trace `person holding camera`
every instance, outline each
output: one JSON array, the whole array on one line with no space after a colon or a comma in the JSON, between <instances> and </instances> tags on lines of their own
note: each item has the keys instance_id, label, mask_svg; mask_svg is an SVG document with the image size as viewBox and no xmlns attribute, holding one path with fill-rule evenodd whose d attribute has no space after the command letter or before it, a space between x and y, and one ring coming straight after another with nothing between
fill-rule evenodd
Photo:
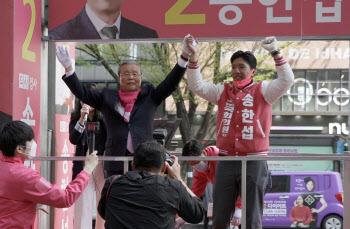
<instances>
[{"instance_id":1,"label":"person holding camera","mask_svg":"<svg viewBox=\"0 0 350 229\"><path fill-rule=\"evenodd\" d=\"M88 124L95 124L99 125L99 130L94 132L95 136L95 147L98 156L103 156L107 135L102 113L94 108L86 104L79 100L76 101L75 109L72 113L69 125L69 139L72 144L76 145L75 156L84 156L88 152L89 144L92 140L86 128ZM74 229L91 229L92 227L93 200L96 198L96 203L98 203L101 196L101 191L105 181L103 171L102 162L99 162L92 174L87 187L75 203L74 208ZM73 161L73 180L82 170L84 165L84 161ZM97 214L95 225L95 229L100 229L104 228L104 220ZM99 91L96 84L92 83L83 84L87 89Z\"/></svg>"},{"instance_id":2,"label":"person holding camera","mask_svg":"<svg viewBox=\"0 0 350 229\"><path fill-rule=\"evenodd\" d=\"M62 189L58 186L49 182L36 171L24 165L24 161L35 156L34 143L34 133L31 127L27 124L21 121L10 121L0 128L0 226L1 229L27 228L34 228L34 222L38 203L58 208L67 208L72 206L87 186L92 172L98 163L97 151L86 155L85 165L82 171L69 183L65 189Z\"/></svg>"},{"instance_id":3,"label":"person holding camera","mask_svg":"<svg viewBox=\"0 0 350 229\"><path fill-rule=\"evenodd\" d=\"M204 210L202 201L190 190L181 178L180 172L181 170L177 157L171 156L172 161L166 160L166 156L167 152L163 145L155 141L146 141L139 144L136 148L133 156L132 167L134 169L121 176L113 176L107 179L102 192L102 196L98 208L98 212L105 220L105 229L115 228L122 229L127 228L140 229L147 228L174 229L175 225L175 214L177 214L189 223L197 223L201 222L204 216ZM163 176L167 170L168 176Z\"/></svg>"}]
</instances>

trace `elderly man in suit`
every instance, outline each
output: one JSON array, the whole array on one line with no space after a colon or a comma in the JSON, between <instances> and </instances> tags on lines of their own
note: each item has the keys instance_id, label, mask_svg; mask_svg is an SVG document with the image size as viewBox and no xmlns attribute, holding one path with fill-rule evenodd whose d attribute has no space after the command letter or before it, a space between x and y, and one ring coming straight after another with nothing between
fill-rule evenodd
<instances>
[{"instance_id":1,"label":"elderly man in suit","mask_svg":"<svg viewBox=\"0 0 350 229\"><path fill-rule=\"evenodd\" d=\"M83 102L102 112L106 122L107 130L107 139L105 149L105 156L129 156L133 155L133 150L137 144L144 140L149 140L153 139L153 127L154 117L158 106L176 89L186 70L187 62L190 53L187 47L183 51L176 65L160 84L156 87L151 84L148 84L141 88L141 82L142 76L140 64L133 60L125 61L120 64L118 73L120 86L119 90L108 88L104 88L101 93L94 90L90 90L83 86L73 69L71 59L68 51L61 46L57 47L57 57L65 69L67 74L62 77L64 81L76 97ZM123 174L123 162L117 162L105 161L104 168L106 172L106 177L117 174ZM184 42L188 39L186 35Z\"/></svg>"},{"instance_id":2,"label":"elderly man in suit","mask_svg":"<svg viewBox=\"0 0 350 229\"><path fill-rule=\"evenodd\" d=\"M151 29L129 20L121 16L121 6L124 0L87 0L87 3L80 13L74 18L56 27L49 32L49 38L52 40L64 40L87 39L117 39L140 38L158 38L157 32L155 30Z\"/></svg>"}]
</instances>

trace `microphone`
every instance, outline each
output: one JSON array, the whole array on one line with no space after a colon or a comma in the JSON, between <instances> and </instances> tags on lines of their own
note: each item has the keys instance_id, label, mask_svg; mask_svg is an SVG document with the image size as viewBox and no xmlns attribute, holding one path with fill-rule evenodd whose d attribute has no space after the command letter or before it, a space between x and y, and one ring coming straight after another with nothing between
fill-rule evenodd
<instances>
[{"instance_id":1,"label":"microphone","mask_svg":"<svg viewBox=\"0 0 350 229\"><path fill-rule=\"evenodd\" d=\"M88 114L87 112L84 116L84 122L86 123L87 122ZM90 107L90 106L86 104L83 105L85 109L86 107L89 111Z\"/></svg>"}]
</instances>

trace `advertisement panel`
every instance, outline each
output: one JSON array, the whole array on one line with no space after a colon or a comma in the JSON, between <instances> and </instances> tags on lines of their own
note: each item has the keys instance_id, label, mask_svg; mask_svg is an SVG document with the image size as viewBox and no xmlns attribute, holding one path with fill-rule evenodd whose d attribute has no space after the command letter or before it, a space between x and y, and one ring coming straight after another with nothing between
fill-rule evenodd
<instances>
[{"instance_id":1,"label":"advertisement panel","mask_svg":"<svg viewBox=\"0 0 350 229\"><path fill-rule=\"evenodd\" d=\"M13 41L12 43L13 35L13 30L14 22L13 18L14 12L14 6L7 1L0 1L0 21L5 22L1 24L2 35L0 37L0 73L0 98L7 98L5 99L1 99L0 104L0 125L3 123L12 119L12 94L13 86L12 82L13 74Z\"/></svg>"},{"instance_id":2,"label":"advertisement panel","mask_svg":"<svg viewBox=\"0 0 350 229\"><path fill-rule=\"evenodd\" d=\"M69 141L69 126L70 116L57 114L55 116L55 148L56 156L63 157L70 157L74 156L74 147ZM56 183L61 189L65 189L72 179L72 161L57 161L55 168L55 177ZM73 228L73 213L74 215L73 207L68 208L54 208L54 228L64 228L66 229Z\"/></svg>"},{"instance_id":3,"label":"advertisement panel","mask_svg":"<svg viewBox=\"0 0 350 229\"><path fill-rule=\"evenodd\" d=\"M183 38L188 32L197 37L216 38L230 37L239 38L274 36L292 36L296 37L307 36L350 36L350 32L344 29L350 27L350 16L346 11L350 6L350 1L322 0L297 1L287 0L255 0L171 0L167 1L161 0L127 0L105 1L89 0L87 8L85 5L88 0L50 0L50 6L49 31L50 39L59 40L103 39L109 39L102 29L106 24L111 25L115 24L120 33L111 35L112 39L163 38ZM117 20L120 11L123 17Z\"/></svg>"},{"instance_id":4,"label":"advertisement panel","mask_svg":"<svg viewBox=\"0 0 350 229\"><path fill-rule=\"evenodd\" d=\"M268 161L269 170L274 171L333 171L333 161L317 161L317 163L314 161ZM273 156L273 153L291 153L312 154L333 154L333 147L327 147L305 146L270 146L269 155Z\"/></svg>"},{"instance_id":5,"label":"advertisement panel","mask_svg":"<svg viewBox=\"0 0 350 229\"><path fill-rule=\"evenodd\" d=\"M13 45L14 53L13 64L14 68L13 75L13 120L20 120L31 126L35 134L35 141L37 144L37 149L40 149L40 82L41 76L40 72L41 68L41 0L28 0L24 1L15 1L14 26L14 40ZM39 171L39 161L36 161L31 167ZM39 156L40 154L39 150L37 150L35 155Z\"/></svg>"},{"instance_id":6,"label":"advertisement panel","mask_svg":"<svg viewBox=\"0 0 350 229\"><path fill-rule=\"evenodd\" d=\"M74 106L74 98L68 87L65 84L62 79L62 74L64 76L65 70L56 57L55 96L56 113L55 118L55 156L62 157L71 157L75 155L74 147L69 140L69 130L70 114ZM55 184L64 189L72 181L72 169L73 165L72 161L57 161L55 168ZM64 228L66 229L73 228L73 221L74 211L73 207L60 209L55 208L54 213L54 228ZM68 49L73 60L75 59L75 45L64 45Z\"/></svg>"}]
</instances>

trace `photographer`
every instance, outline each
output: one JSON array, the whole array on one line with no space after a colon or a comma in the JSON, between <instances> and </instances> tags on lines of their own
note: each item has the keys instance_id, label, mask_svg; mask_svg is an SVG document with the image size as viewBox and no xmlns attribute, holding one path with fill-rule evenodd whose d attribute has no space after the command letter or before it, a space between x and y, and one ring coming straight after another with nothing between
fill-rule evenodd
<instances>
[{"instance_id":1,"label":"photographer","mask_svg":"<svg viewBox=\"0 0 350 229\"><path fill-rule=\"evenodd\" d=\"M160 144L155 141L146 141L141 143L136 147L132 164L133 171L130 171L119 177L115 176L108 178L103 189L101 199L98 208L99 213L105 220L105 229L116 228L131 228L135 229L140 228L149 228L172 229L175 227L175 214L177 214L189 223L197 223L201 222L204 216L204 210L202 201L189 189L181 178L180 173L181 169L176 156L170 156L174 161L171 166L166 160L166 149ZM169 176L163 176L166 170Z\"/></svg>"}]
</instances>

